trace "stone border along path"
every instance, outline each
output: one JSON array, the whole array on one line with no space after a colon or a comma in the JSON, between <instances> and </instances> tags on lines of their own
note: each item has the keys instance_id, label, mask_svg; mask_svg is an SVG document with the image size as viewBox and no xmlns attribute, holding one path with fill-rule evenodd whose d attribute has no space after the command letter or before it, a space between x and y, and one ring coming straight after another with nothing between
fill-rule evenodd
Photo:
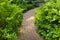
<instances>
[{"instance_id":1,"label":"stone border along path","mask_svg":"<svg viewBox=\"0 0 60 40\"><path fill-rule=\"evenodd\" d=\"M38 35L40 34L36 33L36 27L34 25L34 17L36 8L34 9L32 9L28 11L25 13L24 13L23 17L23 21L22 25L19 36L20 36L20 40L44 40L41 38L42 37Z\"/></svg>"}]
</instances>

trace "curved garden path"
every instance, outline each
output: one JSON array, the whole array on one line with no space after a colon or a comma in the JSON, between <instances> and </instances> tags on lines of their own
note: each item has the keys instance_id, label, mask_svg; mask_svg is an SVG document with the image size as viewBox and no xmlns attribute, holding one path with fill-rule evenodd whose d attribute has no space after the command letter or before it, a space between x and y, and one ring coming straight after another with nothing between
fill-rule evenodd
<instances>
[{"instance_id":1,"label":"curved garden path","mask_svg":"<svg viewBox=\"0 0 60 40\"><path fill-rule=\"evenodd\" d=\"M34 25L34 17L36 8L34 9L32 9L28 11L25 13L24 13L23 17L23 21L22 26L20 32L20 39L23 40L42 40L42 39L38 34L37 32L36 34L36 27Z\"/></svg>"}]
</instances>

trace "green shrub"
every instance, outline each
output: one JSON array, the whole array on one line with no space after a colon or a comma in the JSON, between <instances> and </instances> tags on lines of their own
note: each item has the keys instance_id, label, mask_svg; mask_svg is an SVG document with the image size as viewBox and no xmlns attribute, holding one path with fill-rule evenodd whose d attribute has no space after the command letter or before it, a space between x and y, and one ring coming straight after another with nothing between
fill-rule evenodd
<instances>
[{"instance_id":1,"label":"green shrub","mask_svg":"<svg viewBox=\"0 0 60 40\"><path fill-rule=\"evenodd\" d=\"M30 9L36 6L39 6L37 4L37 0L14 0L10 3L15 4L16 4L24 9L25 9L25 10L30 8Z\"/></svg>"},{"instance_id":2,"label":"green shrub","mask_svg":"<svg viewBox=\"0 0 60 40\"><path fill-rule=\"evenodd\" d=\"M1 2L0 5L0 40L18 40L17 37L18 29L19 25L17 24L21 24L22 20L22 11L24 10L19 7L18 6L9 4L7 0L7 4L6 2Z\"/></svg>"},{"instance_id":3,"label":"green shrub","mask_svg":"<svg viewBox=\"0 0 60 40\"><path fill-rule=\"evenodd\" d=\"M35 23L37 27L37 31L44 39L45 40L60 40L60 0L53 0L55 1L50 1L48 2L44 5L38 9L36 11L35 19Z\"/></svg>"},{"instance_id":4,"label":"green shrub","mask_svg":"<svg viewBox=\"0 0 60 40\"><path fill-rule=\"evenodd\" d=\"M38 0L13 0L12 3L19 4L30 4L35 5L36 4Z\"/></svg>"}]
</instances>

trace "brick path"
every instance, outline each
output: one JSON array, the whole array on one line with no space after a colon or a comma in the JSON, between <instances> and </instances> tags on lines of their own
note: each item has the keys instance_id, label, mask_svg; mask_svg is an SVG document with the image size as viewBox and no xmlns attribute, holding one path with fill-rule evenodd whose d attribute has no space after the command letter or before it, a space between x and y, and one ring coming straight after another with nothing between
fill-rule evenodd
<instances>
[{"instance_id":1,"label":"brick path","mask_svg":"<svg viewBox=\"0 0 60 40\"><path fill-rule=\"evenodd\" d=\"M27 12L23 15L23 21L20 33L20 39L23 40L42 40L41 36L38 35L38 33L36 33L36 27L34 25L34 21L35 9L33 9Z\"/></svg>"}]
</instances>

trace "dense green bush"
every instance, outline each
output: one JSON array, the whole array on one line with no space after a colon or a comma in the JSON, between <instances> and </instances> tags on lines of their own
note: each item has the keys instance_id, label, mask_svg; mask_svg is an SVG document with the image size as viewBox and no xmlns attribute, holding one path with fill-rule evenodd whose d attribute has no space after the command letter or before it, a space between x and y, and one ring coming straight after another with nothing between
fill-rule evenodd
<instances>
[{"instance_id":1,"label":"dense green bush","mask_svg":"<svg viewBox=\"0 0 60 40\"><path fill-rule=\"evenodd\" d=\"M45 40L60 40L60 0L52 0L48 2L44 5L38 9L36 11L35 19L35 23L37 27L37 31L44 39Z\"/></svg>"},{"instance_id":2,"label":"dense green bush","mask_svg":"<svg viewBox=\"0 0 60 40\"><path fill-rule=\"evenodd\" d=\"M17 24L21 24L22 20L22 11L24 10L19 7L18 6L9 4L9 1L5 1L7 2L4 1L2 2L0 2L0 40L18 40L17 37L18 29L19 25Z\"/></svg>"},{"instance_id":3,"label":"dense green bush","mask_svg":"<svg viewBox=\"0 0 60 40\"><path fill-rule=\"evenodd\" d=\"M16 4L26 10L29 9L34 8L32 7L39 6L37 4L37 0L14 0L10 3L15 4Z\"/></svg>"},{"instance_id":4,"label":"dense green bush","mask_svg":"<svg viewBox=\"0 0 60 40\"><path fill-rule=\"evenodd\" d=\"M14 3L18 5L19 4L26 4L37 5L35 4L39 1L37 0L13 0L12 3Z\"/></svg>"}]
</instances>

